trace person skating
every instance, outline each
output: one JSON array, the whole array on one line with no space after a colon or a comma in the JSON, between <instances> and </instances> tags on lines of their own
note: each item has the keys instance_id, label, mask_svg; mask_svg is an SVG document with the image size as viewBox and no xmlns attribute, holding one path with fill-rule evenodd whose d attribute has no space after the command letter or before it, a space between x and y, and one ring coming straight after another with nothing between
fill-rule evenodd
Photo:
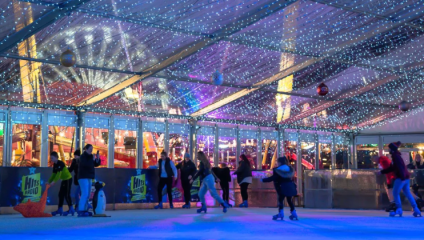
<instances>
[{"instance_id":1,"label":"person skating","mask_svg":"<svg viewBox=\"0 0 424 240\"><path fill-rule=\"evenodd\" d=\"M417 206L415 200L411 194L410 189L410 176L403 159L402 160L401 154L398 149L402 142L398 142L396 143L390 143L389 145L390 153L392 157L392 163L390 167L381 171L381 173L386 174L392 172L395 174L395 178L393 188L393 195L396 205L396 211L389 213L393 217L397 215L401 216L403 215L400 197L400 191L402 190L404 194L408 199L413 209L413 217L421 217L421 213Z\"/></svg>"},{"instance_id":2,"label":"person skating","mask_svg":"<svg viewBox=\"0 0 424 240\"><path fill-rule=\"evenodd\" d=\"M278 167L273 169L273 175L267 178L261 179L262 182L273 182L276 191L278 196L278 200L279 204L278 209L279 210L278 214L273 216L273 220L277 220L279 219L283 220L284 216L284 199L286 198L289 205L291 214L289 217L292 220L298 220L298 217L294 205L292 201L292 197L297 195L297 190L296 186L292 180L294 173L294 169L288 165L287 157L279 157L278 160Z\"/></svg>"},{"instance_id":3,"label":"person skating","mask_svg":"<svg viewBox=\"0 0 424 240\"><path fill-rule=\"evenodd\" d=\"M243 154L241 154L239 158L239 166L237 170L232 174L237 175L237 181L240 187L241 194L243 202L238 206L240 207L248 207L248 195L247 191L248 187L252 182L252 172L250 163L247 157Z\"/></svg>"},{"instance_id":4,"label":"person skating","mask_svg":"<svg viewBox=\"0 0 424 240\"><path fill-rule=\"evenodd\" d=\"M196 172L196 168L195 164L191 161L189 153L185 153L184 158L184 160L178 164L177 163L176 169L180 169L181 179L184 195L185 205L182 206L182 208L186 208L190 209L191 191L192 184L190 184L190 179L194 176Z\"/></svg>"},{"instance_id":5,"label":"person skating","mask_svg":"<svg viewBox=\"0 0 424 240\"><path fill-rule=\"evenodd\" d=\"M81 189L81 195L80 200L78 206L78 217L85 217L92 216L92 212L88 212L89 200L92 184L93 179L95 179L95 167L100 166L101 162L98 150L95 156L92 154L93 148L92 144L88 144L84 147L84 151L80 158L78 166L78 182Z\"/></svg>"},{"instance_id":6,"label":"person skating","mask_svg":"<svg viewBox=\"0 0 424 240\"><path fill-rule=\"evenodd\" d=\"M396 211L396 203L394 202L393 193L393 183L395 179L395 175L394 172L391 172L386 174L386 179L385 190L390 202L389 206L385 208L386 212ZM384 170L390 168L391 164L391 160L388 157L384 156L375 156L373 160L377 164Z\"/></svg>"},{"instance_id":7,"label":"person skating","mask_svg":"<svg viewBox=\"0 0 424 240\"><path fill-rule=\"evenodd\" d=\"M54 163L53 168L53 173L49 179L48 182L52 187L57 181L61 180L61 183L59 193L59 199L58 210L51 213L53 216L60 215L60 216L64 215L66 216L70 214L74 215L75 211L72 205L72 200L70 194L72 183L72 176L68 170L64 162L60 161L59 159L58 153L53 151L50 155L50 160ZM69 207L69 211L63 213L63 205L65 198Z\"/></svg>"},{"instance_id":8,"label":"person skating","mask_svg":"<svg viewBox=\"0 0 424 240\"><path fill-rule=\"evenodd\" d=\"M232 206L229 202L229 184L231 181L231 177L230 170L227 165L226 163L221 163L219 168L217 167L212 168L213 171L220 181L219 181L222 191L222 197L229 207L233 207Z\"/></svg>"},{"instance_id":9,"label":"person skating","mask_svg":"<svg viewBox=\"0 0 424 240\"><path fill-rule=\"evenodd\" d=\"M176 167L169 157L168 157L166 152L163 151L161 154L161 159L160 159L158 164L159 168L159 175L158 194L159 204L153 208L157 209L161 209L163 208L162 197L162 190L166 184L169 203L169 205L171 209L173 208L172 189L173 182L177 180L178 175Z\"/></svg>"},{"instance_id":10,"label":"person skating","mask_svg":"<svg viewBox=\"0 0 424 240\"><path fill-rule=\"evenodd\" d=\"M78 209L78 207L80 196L81 190L78 181L78 164L80 157L81 153L80 149L77 149L74 153L74 158L73 158L70 166L68 169L70 173L74 172L73 182L75 186L74 188L73 195L75 199L75 209L79 210Z\"/></svg>"},{"instance_id":11,"label":"person skating","mask_svg":"<svg viewBox=\"0 0 424 240\"><path fill-rule=\"evenodd\" d=\"M213 173L211 169L211 165L205 154L200 150L197 157L200 162L199 169L195 175L190 181L191 185L199 176L202 183L198 194L201 201L202 207L196 211L198 213L207 212L205 196L208 190L213 198L220 203L223 208L223 212L226 213L228 206L226 202L219 196L215 187L215 181L219 182L219 180Z\"/></svg>"}]
</instances>

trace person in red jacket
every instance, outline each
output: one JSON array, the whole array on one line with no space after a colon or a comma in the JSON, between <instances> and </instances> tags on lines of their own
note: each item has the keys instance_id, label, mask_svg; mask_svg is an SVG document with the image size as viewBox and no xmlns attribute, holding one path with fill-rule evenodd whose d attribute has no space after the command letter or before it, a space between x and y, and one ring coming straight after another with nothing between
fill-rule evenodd
<instances>
[{"instance_id":1,"label":"person in red jacket","mask_svg":"<svg viewBox=\"0 0 424 240\"><path fill-rule=\"evenodd\" d=\"M390 205L385 209L387 213L388 212L395 211L396 209L396 205L394 201L393 194L393 184L395 177L394 173L392 172L386 174L386 180L385 189L390 202ZM373 160L376 164L380 166L381 169L386 169L390 168L391 164L391 160L388 157L384 156L375 156Z\"/></svg>"},{"instance_id":2,"label":"person in red jacket","mask_svg":"<svg viewBox=\"0 0 424 240\"><path fill-rule=\"evenodd\" d=\"M408 199L414 211L413 216L416 217L421 217L421 213L417 206L415 200L411 194L410 189L410 175L407 169L404 161L401 156L401 154L398 149L402 142L397 142L395 143L390 143L389 146L390 152L392 159L392 163L389 168L381 170L381 173L386 174L394 172L395 178L393 188L393 195L396 205L396 211L390 212L390 216L393 217L397 215L402 216L402 207L400 197L400 191L402 190L404 194Z\"/></svg>"}]
</instances>

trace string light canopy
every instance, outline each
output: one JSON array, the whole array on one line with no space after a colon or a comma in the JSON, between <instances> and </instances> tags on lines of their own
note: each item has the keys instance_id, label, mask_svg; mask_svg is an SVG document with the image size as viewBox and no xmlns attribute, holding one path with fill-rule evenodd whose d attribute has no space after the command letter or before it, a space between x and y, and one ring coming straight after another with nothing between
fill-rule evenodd
<instances>
[{"instance_id":1,"label":"string light canopy","mask_svg":"<svg viewBox=\"0 0 424 240\"><path fill-rule=\"evenodd\" d=\"M421 95L424 87L424 56L420 54L424 49L424 5L421 1L403 0L398 1L330 0L309 1L301 0L152 0L148 1L122 0L14 0L0 2L0 101L1 105L32 106L136 115L174 117L186 119L231 122L303 129L338 130L352 131L369 127L396 117L409 116L403 111L419 111L424 103L424 99ZM72 54L62 55L67 48Z\"/></svg>"}]
</instances>

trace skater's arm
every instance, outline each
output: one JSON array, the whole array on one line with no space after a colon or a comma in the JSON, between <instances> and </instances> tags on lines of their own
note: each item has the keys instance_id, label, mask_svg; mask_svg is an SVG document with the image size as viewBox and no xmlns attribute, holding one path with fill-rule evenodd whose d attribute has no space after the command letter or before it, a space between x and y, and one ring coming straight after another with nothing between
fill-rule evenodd
<instances>
[{"instance_id":1,"label":"skater's arm","mask_svg":"<svg viewBox=\"0 0 424 240\"><path fill-rule=\"evenodd\" d=\"M73 159L71 163L71 165L68 169L70 173L71 173L76 170L76 159Z\"/></svg>"},{"instance_id":2,"label":"skater's arm","mask_svg":"<svg viewBox=\"0 0 424 240\"><path fill-rule=\"evenodd\" d=\"M396 171L395 170L394 166L391 164L389 167L380 171L382 174L386 174L392 172Z\"/></svg>"},{"instance_id":3,"label":"skater's arm","mask_svg":"<svg viewBox=\"0 0 424 240\"><path fill-rule=\"evenodd\" d=\"M275 178L273 174L272 176L265 178L262 179L262 182L271 182L275 180Z\"/></svg>"},{"instance_id":4,"label":"skater's arm","mask_svg":"<svg viewBox=\"0 0 424 240\"><path fill-rule=\"evenodd\" d=\"M192 179L192 181L196 180L197 176L198 178L200 174L204 171L204 167L203 163L200 163L199 165L199 169L195 174Z\"/></svg>"},{"instance_id":5,"label":"skater's arm","mask_svg":"<svg viewBox=\"0 0 424 240\"><path fill-rule=\"evenodd\" d=\"M233 175L237 174L241 172L243 172L243 170L245 166L244 162L241 162L239 167L237 169L233 174Z\"/></svg>"},{"instance_id":6,"label":"skater's arm","mask_svg":"<svg viewBox=\"0 0 424 240\"><path fill-rule=\"evenodd\" d=\"M178 176L178 172L176 167L174 163L172 161L171 164L170 163L173 173L174 173L174 177L176 180Z\"/></svg>"},{"instance_id":7,"label":"skater's arm","mask_svg":"<svg viewBox=\"0 0 424 240\"><path fill-rule=\"evenodd\" d=\"M97 167L101 165L101 161L100 158L95 158L94 161L94 167Z\"/></svg>"}]
</instances>

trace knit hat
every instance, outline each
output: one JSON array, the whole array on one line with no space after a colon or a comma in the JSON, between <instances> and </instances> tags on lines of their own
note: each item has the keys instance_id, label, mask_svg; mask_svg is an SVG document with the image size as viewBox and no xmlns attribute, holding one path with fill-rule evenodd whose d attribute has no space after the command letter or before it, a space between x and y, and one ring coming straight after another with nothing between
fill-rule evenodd
<instances>
[{"instance_id":1,"label":"knit hat","mask_svg":"<svg viewBox=\"0 0 424 240\"><path fill-rule=\"evenodd\" d=\"M389 144L389 146L388 146L390 150L395 151L397 151L401 144L401 143L399 140L398 142L394 142Z\"/></svg>"},{"instance_id":2,"label":"knit hat","mask_svg":"<svg viewBox=\"0 0 424 240\"><path fill-rule=\"evenodd\" d=\"M278 159L278 163L280 163L282 165L286 165L288 162L286 157L285 156L283 157L279 157Z\"/></svg>"},{"instance_id":3,"label":"knit hat","mask_svg":"<svg viewBox=\"0 0 424 240\"><path fill-rule=\"evenodd\" d=\"M184 155L184 160L186 158L190 159L190 154L186 152Z\"/></svg>"}]
</instances>

